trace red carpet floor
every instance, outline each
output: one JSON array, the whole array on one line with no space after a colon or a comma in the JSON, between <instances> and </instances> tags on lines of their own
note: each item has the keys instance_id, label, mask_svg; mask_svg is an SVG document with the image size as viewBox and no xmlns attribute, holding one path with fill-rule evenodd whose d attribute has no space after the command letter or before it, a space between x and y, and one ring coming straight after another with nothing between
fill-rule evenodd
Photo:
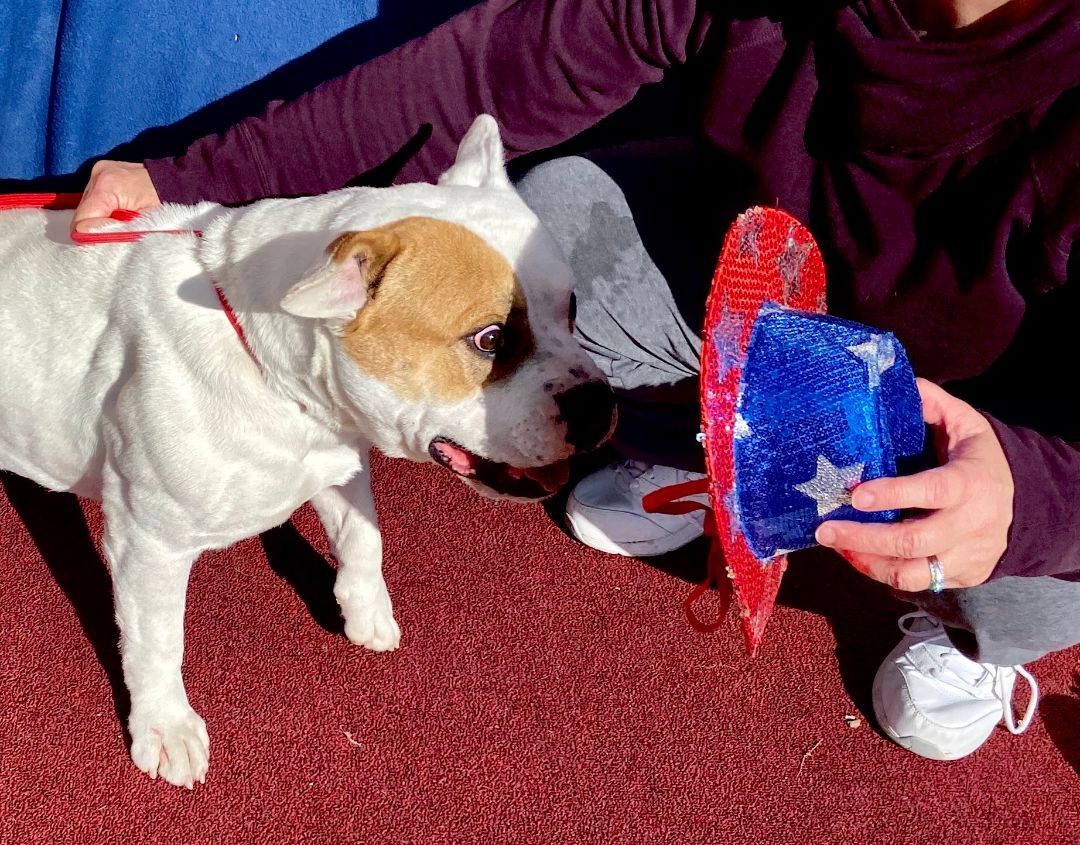
<instances>
[{"instance_id":1,"label":"red carpet floor","mask_svg":"<svg viewBox=\"0 0 1080 845\"><path fill-rule=\"evenodd\" d=\"M146 778L129 763L117 710L124 709L106 575L93 543L101 528L97 507L49 493L7 477L0 513L0 843L328 843L846 843L1075 843L1080 841L1080 650L1059 653L1031 666L1045 689L1040 715L1026 736L1001 731L973 758L948 764L925 761L889 744L869 724L869 684L876 666L898 637L893 621L902 606L827 557L802 561L792 569L759 658L744 657L733 619L720 634L698 635L686 624L679 607L700 562L700 546L658 566L585 551L565 537L540 508L483 502L434 469L380 460L376 470L386 544L386 576L404 634L400 651L375 655L353 647L340 635L323 538L310 508L297 513L293 524L199 561L192 579L187 624L186 681L192 702L206 719L213 749L208 783L189 793Z\"/></svg>"}]
</instances>

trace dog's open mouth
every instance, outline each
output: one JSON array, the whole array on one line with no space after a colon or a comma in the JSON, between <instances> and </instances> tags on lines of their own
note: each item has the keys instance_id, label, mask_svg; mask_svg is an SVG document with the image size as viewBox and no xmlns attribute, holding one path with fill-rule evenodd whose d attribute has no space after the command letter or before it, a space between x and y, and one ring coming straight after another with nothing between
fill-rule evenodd
<instances>
[{"instance_id":1,"label":"dog's open mouth","mask_svg":"<svg viewBox=\"0 0 1080 845\"><path fill-rule=\"evenodd\" d=\"M431 441L428 448L429 453L436 462L462 477L479 483L501 494L515 498L540 499L550 496L559 490L569 479L569 460L562 460L539 467L521 468L490 460L475 454L446 438L438 437Z\"/></svg>"}]
</instances>

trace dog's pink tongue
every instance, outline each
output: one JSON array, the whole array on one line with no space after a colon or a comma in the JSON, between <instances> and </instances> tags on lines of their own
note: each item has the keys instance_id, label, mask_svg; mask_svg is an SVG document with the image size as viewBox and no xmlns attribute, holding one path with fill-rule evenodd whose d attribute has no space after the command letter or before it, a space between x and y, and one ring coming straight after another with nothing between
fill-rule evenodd
<instances>
[{"instance_id":1,"label":"dog's pink tongue","mask_svg":"<svg viewBox=\"0 0 1080 845\"><path fill-rule=\"evenodd\" d=\"M452 443L441 441L434 444L434 448L442 455L450 469L461 476L471 476L475 474L475 470L470 453Z\"/></svg>"},{"instance_id":2,"label":"dog's pink tongue","mask_svg":"<svg viewBox=\"0 0 1080 845\"><path fill-rule=\"evenodd\" d=\"M508 471L512 477L519 477L523 476L532 479L542 486L545 490L554 491L562 487L567 481L569 477L569 461L559 461L558 462L539 467L521 468L512 468Z\"/></svg>"}]
</instances>

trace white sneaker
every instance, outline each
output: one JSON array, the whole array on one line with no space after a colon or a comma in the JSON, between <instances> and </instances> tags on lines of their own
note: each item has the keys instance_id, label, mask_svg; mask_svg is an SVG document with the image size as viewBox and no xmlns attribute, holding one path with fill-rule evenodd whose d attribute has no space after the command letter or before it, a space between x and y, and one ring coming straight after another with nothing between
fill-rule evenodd
<instances>
[{"instance_id":1,"label":"white sneaker","mask_svg":"<svg viewBox=\"0 0 1080 845\"><path fill-rule=\"evenodd\" d=\"M997 725L1003 720L1010 733L1019 734L1027 729L1035 711L1039 694L1037 682L1022 666L1004 667L974 662L952 646L939 620L923 610L902 615L897 624L905 636L880 667L874 680L872 697L875 714L883 731L898 744L921 756L938 760L957 759L971 754L986 742ZM1018 724L1015 719L1011 701L1017 675L1030 684L1031 693L1025 714Z\"/></svg>"},{"instance_id":2,"label":"white sneaker","mask_svg":"<svg viewBox=\"0 0 1080 845\"><path fill-rule=\"evenodd\" d=\"M566 508L568 524L574 536L588 546L608 553L640 557L661 555L686 545L704 533L705 511L696 511L683 515L649 514L643 509L642 499L646 494L663 487L704 478L703 474L629 460L616 462L585 477L572 489ZM685 498L708 504L708 496L702 495Z\"/></svg>"}]
</instances>

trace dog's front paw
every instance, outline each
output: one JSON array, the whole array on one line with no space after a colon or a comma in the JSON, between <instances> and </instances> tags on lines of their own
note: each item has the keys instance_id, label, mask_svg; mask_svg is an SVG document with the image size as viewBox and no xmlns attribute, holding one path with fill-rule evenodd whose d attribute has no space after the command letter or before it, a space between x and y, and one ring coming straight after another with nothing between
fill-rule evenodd
<instances>
[{"instance_id":1,"label":"dog's front paw","mask_svg":"<svg viewBox=\"0 0 1080 845\"><path fill-rule=\"evenodd\" d=\"M339 588L336 592L345 622L345 633L350 641L374 651L389 651L397 648L400 642L400 629L393 615L391 600L384 585L379 590L365 595L365 591L353 591Z\"/></svg>"},{"instance_id":2,"label":"dog's front paw","mask_svg":"<svg viewBox=\"0 0 1080 845\"><path fill-rule=\"evenodd\" d=\"M155 779L159 776L171 784L192 789L195 781L204 783L209 761L209 740L203 719L189 707L183 712L165 717L158 714L137 715L134 706L129 725L132 738L131 757L137 767Z\"/></svg>"}]
</instances>

